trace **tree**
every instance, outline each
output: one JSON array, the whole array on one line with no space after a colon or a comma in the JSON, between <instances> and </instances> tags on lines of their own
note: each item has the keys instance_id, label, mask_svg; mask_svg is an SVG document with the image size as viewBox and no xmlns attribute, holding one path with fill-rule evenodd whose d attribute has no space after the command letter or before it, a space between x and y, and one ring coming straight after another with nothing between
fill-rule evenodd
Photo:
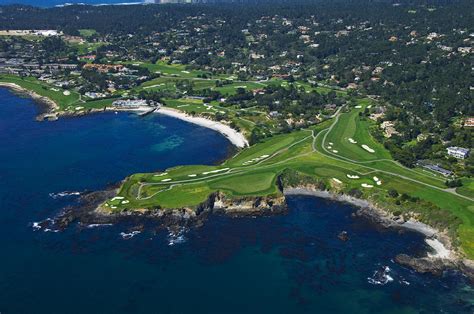
<instances>
[{"instance_id":1,"label":"tree","mask_svg":"<svg viewBox=\"0 0 474 314\"><path fill-rule=\"evenodd\" d=\"M393 198L397 198L399 195L398 191L394 189L390 189L389 191L388 189L388 195Z\"/></svg>"}]
</instances>

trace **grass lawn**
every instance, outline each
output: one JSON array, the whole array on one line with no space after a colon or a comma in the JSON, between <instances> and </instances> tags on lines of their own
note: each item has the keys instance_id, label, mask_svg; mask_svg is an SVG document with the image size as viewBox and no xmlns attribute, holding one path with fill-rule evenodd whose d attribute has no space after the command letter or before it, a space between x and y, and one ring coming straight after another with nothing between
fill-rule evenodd
<instances>
[{"instance_id":1,"label":"grass lawn","mask_svg":"<svg viewBox=\"0 0 474 314\"><path fill-rule=\"evenodd\" d=\"M474 179L470 178L465 178L463 179L462 180L463 185L462 187L458 187L456 190L458 193L469 197L474 198Z\"/></svg>"}]
</instances>

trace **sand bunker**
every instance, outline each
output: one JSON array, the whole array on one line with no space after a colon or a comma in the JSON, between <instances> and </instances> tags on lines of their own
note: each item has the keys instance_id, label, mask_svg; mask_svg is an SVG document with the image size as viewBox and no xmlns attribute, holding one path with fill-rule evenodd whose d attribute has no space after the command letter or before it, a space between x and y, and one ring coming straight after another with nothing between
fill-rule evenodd
<instances>
[{"instance_id":1,"label":"sand bunker","mask_svg":"<svg viewBox=\"0 0 474 314\"><path fill-rule=\"evenodd\" d=\"M262 155L262 156L255 158L254 158L243 163L242 165L247 165L253 163L258 162L271 156L269 155Z\"/></svg>"},{"instance_id":2,"label":"sand bunker","mask_svg":"<svg viewBox=\"0 0 474 314\"><path fill-rule=\"evenodd\" d=\"M336 178L332 178L332 180L339 184L342 184L342 181Z\"/></svg>"},{"instance_id":3,"label":"sand bunker","mask_svg":"<svg viewBox=\"0 0 474 314\"><path fill-rule=\"evenodd\" d=\"M373 153L376 151L374 150L368 146L364 144L360 146L362 147L362 148L367 151L371 153Z\"/></svg>"},{"instance_id":4,"label":"sand bunker","mask_svg":"<svg viewBox=\"0 0 474 314\"><path fill-rule=\"evenodd\" d=\"M211 171L201 173L204 175L213 174L229 170L231 168L222 168L224 169L219 169Z\"/></svg>"},{"instance_id":5,"label":"sand bunker","mask_svg":"<svg viewBox=\"0 0 474 314\"><path fill-rule=\"evenodd\" d=\"M373 179L374 180L376 184L380 186L382 183L380 179L378 177L374 176Z\"/></svg>"},{"instance_id":6,"label":"sand bunker","mask_svg":"<svg viewBox=\"0 0 474 314\"><path fill-rule=\"evenodd\" d=\"M353 138L349 138L348 141L353 144L357 144L357 140L356 142Z\"/></svg>"},{"instance_id":7,"label":"sand bunker","mask_svg":"<svg viewBox=\"0 0 474 314\"><path fill-rule=\"evenodd\" d=\"M353 175L347 174L347 177L351 179L359 179L360 177L356 175Z\"/></svg>"},{"instance_id":8,"label":"sand bunker","mask_svg":"<svg viewBox=\"0 0 474 314\"><path fill-rule=\"evenodd\" d=\"M362 183L361 186L365 188L372 188L375 186L367 184L366 183Z\"/></svg>"}]
</instances>

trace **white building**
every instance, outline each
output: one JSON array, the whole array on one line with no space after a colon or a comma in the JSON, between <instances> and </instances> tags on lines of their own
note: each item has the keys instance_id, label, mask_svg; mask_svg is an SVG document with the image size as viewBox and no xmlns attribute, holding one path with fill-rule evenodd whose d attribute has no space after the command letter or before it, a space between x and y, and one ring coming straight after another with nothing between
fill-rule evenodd
<instances>
[{"instance_id":1,"label":"white building","mask_svg":"<svg viewBox=\"0 0 474 314\"><path fill-rule=\"evenodd\" d=\"M469 153L469 149L460 147L448 147L447 150L448 155L452 156L459 159L464 159L468 157Z\"/></svg>"}]
</instances>

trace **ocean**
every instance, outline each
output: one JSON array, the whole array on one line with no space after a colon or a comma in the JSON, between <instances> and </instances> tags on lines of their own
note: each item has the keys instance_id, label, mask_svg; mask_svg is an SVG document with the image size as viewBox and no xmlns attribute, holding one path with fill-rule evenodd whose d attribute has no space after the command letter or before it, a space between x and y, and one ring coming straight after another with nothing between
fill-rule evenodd
<instances>
[{"instance_id":1,"label":"ocean","mask_svg":"<svg viewBox=\"0 0 474 314\"><path fill-rule=\"evenodd\" d=\"M289 213L275 216L236 218L220 215L211 215L202 227L171 232L146 225L139 233L131 223L89 226L75 224L60 233L38 228L35 223L55 216L68 206L75 206L79 193L102 189L121 180L131 173L159 170L182 164L215 164L234 152L228 141L216 132L161 115L142 117L125 113L105 113L76 118L67 118L54 122L36 122L37 107L33 100L17 96L5 89L0 89L0 246L2 250L0 261L0 313L294 313L474 313L474 290L463 276L455 272L448 272L441 277L418 274L393 262L396 253L423 254L429 249L421 235L413 232L382 229L364 218L354 218L351 214L356 210L353 206L312 197L297 196L289 198ZM343 230L348 232L349 240L343 243L337 236Z\"/></svg>"}]
</instances>

